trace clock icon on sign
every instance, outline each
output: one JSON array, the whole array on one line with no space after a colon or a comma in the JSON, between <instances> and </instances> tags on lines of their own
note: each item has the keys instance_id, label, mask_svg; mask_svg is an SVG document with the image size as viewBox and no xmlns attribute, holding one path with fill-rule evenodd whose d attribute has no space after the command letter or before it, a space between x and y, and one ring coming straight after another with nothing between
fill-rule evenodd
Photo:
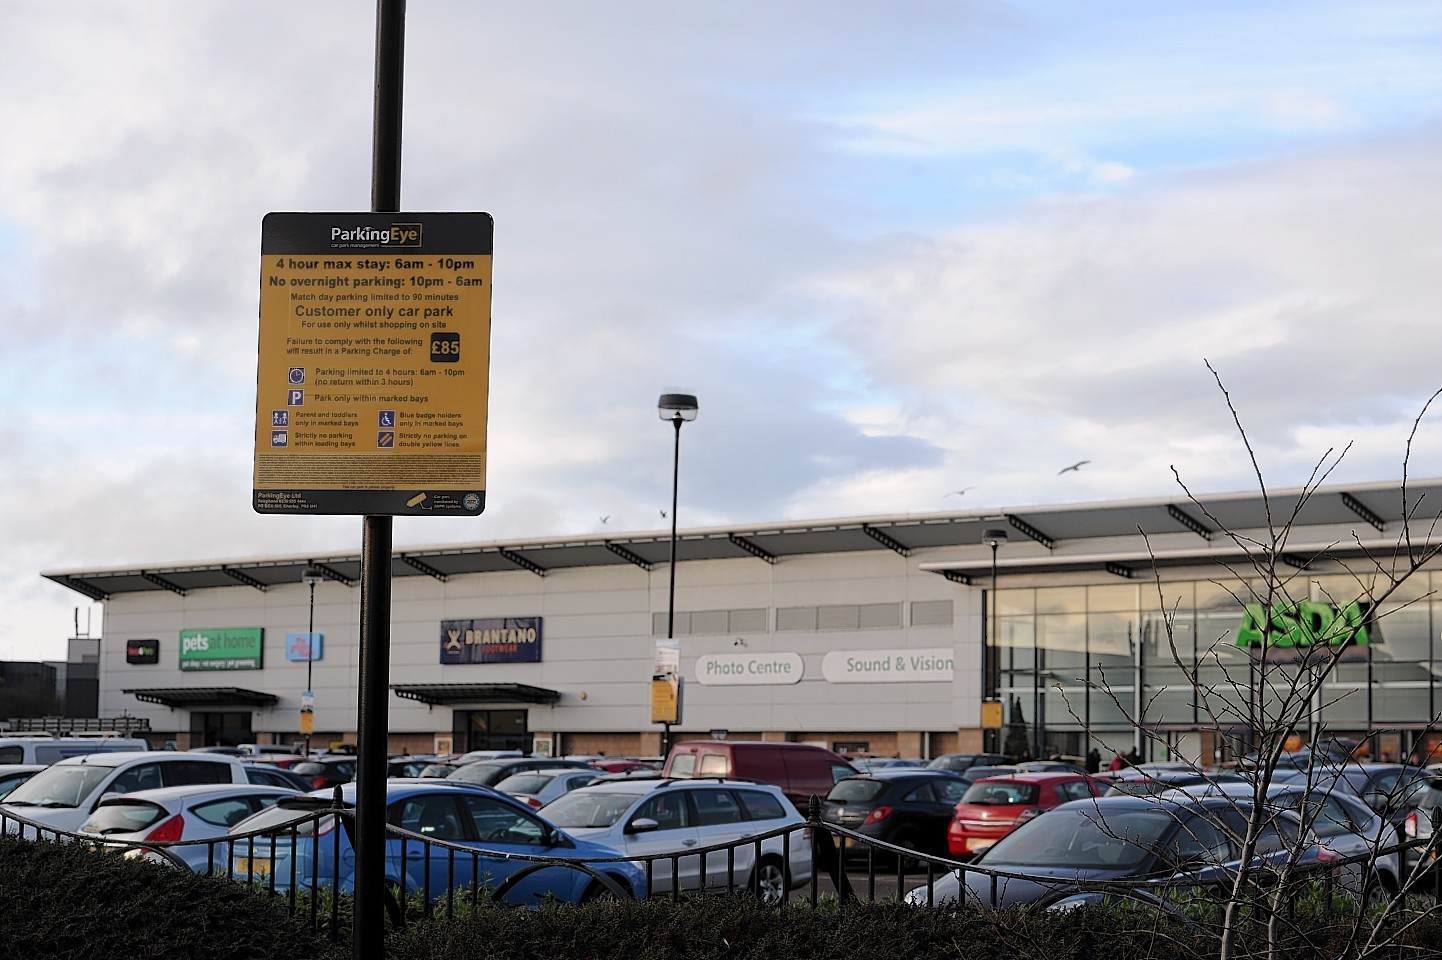
<instances>
[{"instance_id":1,"label":"clock icon on sign","mask_svg":"<svg viewBox=\"0 0 1442 960\"><path fill-rule=\"evenodd\" d=\"M289 368L288 379L291 384L303 384L305 381L305 369L300 367Z\"/></svg>"}]
</instances>

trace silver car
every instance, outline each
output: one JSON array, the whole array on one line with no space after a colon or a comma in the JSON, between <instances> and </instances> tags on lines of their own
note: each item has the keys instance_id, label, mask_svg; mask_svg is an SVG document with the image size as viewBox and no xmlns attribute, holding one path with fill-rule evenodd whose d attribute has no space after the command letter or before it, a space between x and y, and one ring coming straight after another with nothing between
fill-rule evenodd
<instances>
[{"instance_id":1,"label":"silver car","mask_svg":"<svg viewBox=\"0 0 1442 960\"><path fill-rule=\"evenodd\" d=\"M540 815L575 836L610 846L630 857L676 854L674 869L681 890L757 889L768 903L785 899L788 890L810 883L812 868L810 844L801 831L805 822L779 787L749 781L674 779L611 780L575 789L540 809ZM650 888L653 894L671 894L675 889L672 859L660 859L651 866ZM788 826L796 830L761 841L759 864L756 844L740 842ZM730 856L724 846L739 843L734 849L734 871L727 873ZM705 856L704 885L699 851L719 847Z\"/></svg>"},{"instance_id":2,"label":"silver car","mask_svg":"<svg viewBox=\"0 0 1442 960\"><path fill-rule=\"evenodd\" d=\"M269 808L282 798L301 795L301 791L282 787L235 784L202 784L144 790L103 799L80 827L79 832L109 841L150 843L205 840L225 836L231 826L259 811ZM197 843L175 846L169 852L199 874L226 867L225 860L212 855L210 844Z\"/></svg>"}]
</instances>

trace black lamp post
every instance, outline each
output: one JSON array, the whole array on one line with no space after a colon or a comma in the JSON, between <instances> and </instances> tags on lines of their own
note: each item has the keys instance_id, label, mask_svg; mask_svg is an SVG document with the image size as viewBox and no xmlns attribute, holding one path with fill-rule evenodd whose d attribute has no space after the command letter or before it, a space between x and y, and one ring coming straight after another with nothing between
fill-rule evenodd
<instances>
[{"instance_id":1,"label":"black lamp post","mask_svg":"<svg viewBox=\"0 0 1442 960\"><path fill-rule=\"evenodd\" d=\"M669 576L667 630L667 641L674 640L675 589L676 583L677 512L679 484L679 447L682 424L697 418L698 410L697 398L693 395L668 393L660 396L658 403L658 415L663 420L669 420L674 427L673 482L669 555ZM671 723L663 723L662 755L669 753Z\"/></svg>"},{"instance_id":2,"label":"black lamp post","mask_svg":"<svg viewBox=\"0 0 1442 960\"><path fill-rule=\"evenodd\" d=\"M982 541L991 547L991 589L989 598L988 625L984 627L982 701L999 700L999 677L1000 669L996 612L997 602L997 555L999 547L1008 541L1007 531L1001 527L984 530ZM996 740L1000 736L999 731L987 734L993 741L987 745L990 751L997 752L999 745Z\"/></svg>"},{"instance_id":3,"label":"black lamp post","mask_svg":"<svg viewBox=\"0 0 1442 960\"><path fill-rule=\"evenodd\" d=\"M316 586L325 579L324 573L315 567L306 567L302 573L302 580L309 588L309 612L306 651L306 694L313 700L312 672L315 655L315 637L314 624L315 594ZM311 750L311 728L313 724L313 702L302 702L302 713L311 715L304 734L304 753L309 757Z\"/></svg>"}]
</instances>

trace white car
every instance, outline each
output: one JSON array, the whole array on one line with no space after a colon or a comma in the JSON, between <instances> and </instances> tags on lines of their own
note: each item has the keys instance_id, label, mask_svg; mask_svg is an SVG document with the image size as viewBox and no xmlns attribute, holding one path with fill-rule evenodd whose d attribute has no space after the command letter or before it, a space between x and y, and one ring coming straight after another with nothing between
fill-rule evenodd
<instances>
[{"instance_id":1,"label":"white car","mask_svg":"<svg viewBox=\"0 0 1442 960\"><path fill-rule=\"evenodd\" d=\"M747 781L700 779L646 779L605 781L575 789L543 807L539 814L574 836L613 847L631 858L680 853L675 863L681 890L702 888L700 849L724 847L706 854L705 889L757 889L769 903L785 899L787 891L809 883L812 875L811 845L800 828L806 823L779 787ZM649 871L650 892L663 895L674 892L672 859L655 860ZM758 864L755 843L738 842L786 826L796 830L762 840ZM728 844L737 844L734 848L734 871L728 875Z\"/></svg>"},{"instance_id":2,"label":"white car","mask_svg":"<svg viewBox=\"0 0 1442 960\"><path fill-rule=\"evenodd\" d=\"M78 832L117 842L161 842L196 841L226 836L230 827L257 812L269 808L282 798L302 795L302 791L281 787L232 784L196 784L138 791L104 798L80 827ZM226 868L227 860L212 853L213 845L198 843L175 846L170 852L198 874Z\"/></svg>"},{"instance_id":3,"label":"white car","mask_svg":"<svg viewBox=\"0 0 1442 960\"><path fill-rule=\"evenodd\" d=\"M22 818L55 830L75 832L105 797L167 786L190 784L248 784L247 769L238 758L225 755L170 751L101 753L69 758L56 762L19 786L0 803L0 817L5 832L34 837L38 831L22 826L14 817Z\"/></svg>"}]
</instances>

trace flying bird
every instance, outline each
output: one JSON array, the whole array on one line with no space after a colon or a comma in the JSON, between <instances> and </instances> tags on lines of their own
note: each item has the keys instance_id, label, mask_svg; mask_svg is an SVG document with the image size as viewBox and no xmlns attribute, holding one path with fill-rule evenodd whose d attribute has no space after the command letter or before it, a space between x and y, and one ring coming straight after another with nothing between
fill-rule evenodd
<instances>
[{"instance_id":1,"label":"flying bird","mask_svg":"<svg viewBox=\"0 0 1442 960\"><path fill-rule=\"evenodd\" d=\"M599 519L602 524L606 524L609 519L609 515L599 517Z\"/></svg>"},{"instance_id":2,"label":"flying bird","mask_svg":"<svg viewBox=\"0 0 1442 960\"><path fill-rule=\"evenodd\" d=\"M1090 460L1082 460L1065 467L1058 472L1059 475L1069 472L1079 472L1080 467L1091 462Z\"/></svg>"},{"instance_id":3,"label":"flying bird","mask_svg":"<svg viewBox=\"0 0 1442 960\"><path fill-rule=\"evenodd\" d=\"M972 485L947 493L946 496L957 495L963 495L968 491L975 488L975 485Z\"/></svg>"},{"instance_id":4,"label":"flying bird","mask_svg":"<svg viewBox=\"0 0 1442 960\"><path fill-rule=\"evenodd\" d=\"M659 511L661 518L665 519L668 515L666 510L662 509Z\"/></svg>"}]
</instances>

